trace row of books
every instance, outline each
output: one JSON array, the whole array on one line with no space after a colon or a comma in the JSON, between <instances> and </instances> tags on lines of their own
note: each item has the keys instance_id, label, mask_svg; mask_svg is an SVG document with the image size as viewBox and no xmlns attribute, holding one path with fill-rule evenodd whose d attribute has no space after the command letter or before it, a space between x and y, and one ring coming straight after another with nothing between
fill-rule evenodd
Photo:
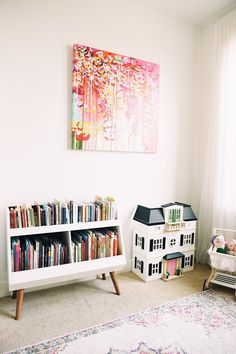
<instances>
[{"instance_id":1,"label":"row of books","mask_svg":"<svg viewBox=\"0 0 236 354\"><path fill-rule=\"evenodd\" d=\"M11 239L11 267L13 272L40 268L69 263L69 248L64 241L60 238L56 237L52 239L46 236L39 235L32 237L15 237Z\"/></svg>"},{"instance_id":2,"label":"row of books","mask_svg":"<svg viewBox=\"0 0 236 354\"><path fill-rule=\"evenodd\" d=\"M48 202L43 204L36 203L28 206L24 204L19 206L13 206L9 207L10 223L10 228L20 228L40 226L46 226L73 223L112 220L117 218L117 210L115 200L111 197L102 198L97 196L94 202L85 203L75 202L71 200L64 202L56 200L52 202Z\"/></svg>"},{"instance_id":3,"label":"row of books","mask_svg":"<svg viewBox=\"0 0 236 354\"><path fill-rule=\"evenodd\" d=\"M106 257L116 256L118 251L118 234L117 230L105 229L100 229L96 230L91 230L73 231L71 232L72 240L72 259L74 262L78 262L87 260L91 260Z\"/></svg>"},{"instance_id":4,"label":"row of books","mask_svg":"<svg viewBox=\"0 0 236 354\"><path fill-rule=\"evenodd\" d=\"M11 238L11 267L13 272L35 269L59 265L65 264L71 262L78 262L106 257L116 256L118 252L118 231L115 228L111 229L85 230L71 232L71 255L70 255L68 243L56 234L15 237Z\"/></svg>"}]
</instances>

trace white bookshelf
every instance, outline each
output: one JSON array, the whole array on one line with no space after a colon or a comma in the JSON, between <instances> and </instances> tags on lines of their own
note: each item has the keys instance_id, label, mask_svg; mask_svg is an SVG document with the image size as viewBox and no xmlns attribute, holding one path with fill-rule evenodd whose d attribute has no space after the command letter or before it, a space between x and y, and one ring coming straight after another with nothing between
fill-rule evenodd
<instances>
[{"instance_id":1,"label":"white bookshelf","mask_svg":"<svg viewBox=\"0 0 236 354\"><path fill-rule=\"evenodd\" d=\"M67 224L18 228L10 228L10 224L9 209L7 208L6 228L7 232L7 254L9 290L17 294L17 302L16 319L20 318L24 289L34 288L35 287L61 283L61 282L77 280L78 279L102 274L105 280L105 273L110 273L116 292L119 296L120 292L119 287L115 277L115 272L120 269L126 264L126 260L122 233L119 220L110 220L90 222L83 222ZM11 256L11 238L15 237L32 236L37 235L37 236L50 234L51 233L61 233L67 244L69 249L69 263L61 265L49 266L49 267L18 271L16 272L12 271ZM78 262L73 262L71 255L71 231L80 230L106 228L110 227L115 227L118 231L118 250L116 256L95 259Z\"/></svg>"}]
</instances>

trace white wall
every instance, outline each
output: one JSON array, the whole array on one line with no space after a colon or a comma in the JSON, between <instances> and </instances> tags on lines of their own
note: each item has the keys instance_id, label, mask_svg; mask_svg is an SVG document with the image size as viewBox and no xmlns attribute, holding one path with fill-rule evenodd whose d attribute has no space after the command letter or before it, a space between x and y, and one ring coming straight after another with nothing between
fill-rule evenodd
<instances>
[{"instance_id":1,"label":"white wall","mask_svg":"<svg viewBox=\"0 0 236 354\"><path fill-rule=\"evenodd\" d=\"M122 0L118 1L106 0L94 1L76 0L2 0L0 4L0 95L1 99L0 112L0 152L1 156L0 211L0 275L1 295L7 292L6 248L5 235L5 206L35 200L42 201L67 198L91 200L95 194L114 195L118 201L128 261L131 257L131 217L137 203L158 207L161 203L177 200L190 203L191 177L191 163L193 131L191 122L192 88L195 38L196 32L194 28L167 16L148 6L147 0ZM160 64L160 96L158 146L158 154L91 152L71 151L68 146L70 120L72 43L88 45L154 62Z\"/></svg>"}]
</instances>

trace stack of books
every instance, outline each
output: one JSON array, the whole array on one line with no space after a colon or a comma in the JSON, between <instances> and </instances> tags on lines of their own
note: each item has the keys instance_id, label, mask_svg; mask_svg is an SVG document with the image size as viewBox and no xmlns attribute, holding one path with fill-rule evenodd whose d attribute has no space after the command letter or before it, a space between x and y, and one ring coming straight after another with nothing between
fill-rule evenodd
<instances>
[{"instance_id":1,"label":"stack of books","mask_svg":"<svg viewBox=\"0 0 236 354\"><path fill-rule=\"evenodd\" d=\"M13 206L9 207L10 223L10 228L20 228L40 226L45 226L65 224L71 223L100 221L117 219L117 210L115 200L111 197L102 198L100 197L96 197L94 202L76 202L71 200L64 202L56 200L42 204L36 203L32 205L28 205Z\"/></svg>"},{"instance_id":2,"label":"stack of books","mask_svg":"<svg viewBox=\"0 0 236 354\"><path fill-rule=\"evenodd\" d=\"M72 240L72 260L75 262L97 259L99 258L116 256L118 248L118 231L115 229L97 229L95 230L87 230L73 231L71 232Z\"/></svg>"},{"instance_id":3,"label":"stack of books","mask_svg":"<svg viewBox=\"0 0 236 354\"><path fill-rule=\"evenodd\" d=\"M13 237L11 240L11 266L13 272L40 268L69 263L69 247L59 238L55 237L53 239L44 235L36 235L33 237Z\"/></svg>"}]
</instances>

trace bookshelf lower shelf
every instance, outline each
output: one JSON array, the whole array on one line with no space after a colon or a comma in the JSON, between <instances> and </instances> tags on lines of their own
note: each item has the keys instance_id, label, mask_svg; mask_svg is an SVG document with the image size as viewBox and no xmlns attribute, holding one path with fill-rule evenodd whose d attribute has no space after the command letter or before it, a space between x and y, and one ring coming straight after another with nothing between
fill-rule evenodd
<instances>
[{"instance_id":1,"label":"bookshelf lower shelf","mask_svg":"<svg viewBox=\"0 0 236 354\"><path fill-rule=\"evenodd\" d=\"M117 256L102 258L89 261L85 261L76 263L72 263L61 265L43 268L13 272L9 273L9 290L14 291L20 289L26 289L44 285L55 284L60 282L73 280L88 276L97 275L106 272L116 271L122 268L126 264L125 255L117 255Z\"/></svg>"},{"instance_id":2,"label":"bookshelf lower shelf","mask_svg":"<svg viewBox=\"0 0 236 354\"><path fill-rule=\"evenodd\" d=\"M115 271L120 270L126 263L125 255L117 255L117 256L101 258L89 261L85 261L76 263L70 263L62 265L48 267L9 273L9 290L13 292L13 298L17 297L16 308L16 314L15 319L19 320L20 318L23 299L25 289L43 285L54 284L58 284L58 283L77 279L88 276L102 274L102 279L106 280L106 273L109 272L117 295L120 295L120 291L118 283L115 276Z\"/></svg>"}]
</instances>

